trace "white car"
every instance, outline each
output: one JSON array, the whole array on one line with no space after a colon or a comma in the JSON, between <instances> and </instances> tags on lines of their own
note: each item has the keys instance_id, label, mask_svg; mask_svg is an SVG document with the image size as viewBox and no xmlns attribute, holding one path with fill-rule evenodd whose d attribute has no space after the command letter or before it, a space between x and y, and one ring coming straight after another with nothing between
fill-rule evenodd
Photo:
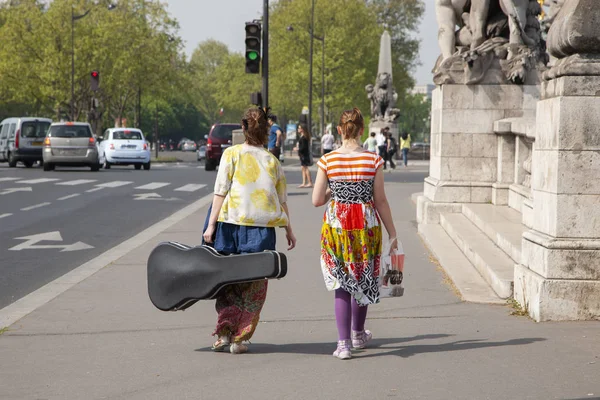
<instances>
[{"instance_id":1,"label":"white car","mask_svg":"<svg viewBox=\"0 0 600 400\"><path fill-rule=\"evenodd\" d=\"M151 164L151 151L145 138L141 130L134 128L112 128L105 131L102 137L98 137L100 160L105 169L109 169L112 165L134 165L135 169L140 170L142 167L146 170L150 170Z\"/></svg>"}]
</instances>

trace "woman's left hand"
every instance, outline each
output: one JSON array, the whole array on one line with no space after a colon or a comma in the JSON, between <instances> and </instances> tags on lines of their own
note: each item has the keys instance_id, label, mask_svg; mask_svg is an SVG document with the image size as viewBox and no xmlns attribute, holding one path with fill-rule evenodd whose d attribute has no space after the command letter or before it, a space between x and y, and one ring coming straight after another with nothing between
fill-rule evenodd
<instances>
[{"instance_id":1,"label":"woman's left hand","mask_svg":"<svg viewBox=\"0 0 600 400\"><path fill-rule=\"evenodd\" d=\"M292 250L296 245L296 238L294 234L291 229L286 229L286 238L288 242L288 250Z\"/></svg>"},{"instance_id":2,"label":"woman's left hand","mask_svg":"<svg viewBox=\"0 0 600 400\"><path fill-rule=\"evenodd\" d=\"M203 235L203 238L206 243L213 243L213 238L215 231L215 225L209 225Z\"/></svg>"}]
</instances>

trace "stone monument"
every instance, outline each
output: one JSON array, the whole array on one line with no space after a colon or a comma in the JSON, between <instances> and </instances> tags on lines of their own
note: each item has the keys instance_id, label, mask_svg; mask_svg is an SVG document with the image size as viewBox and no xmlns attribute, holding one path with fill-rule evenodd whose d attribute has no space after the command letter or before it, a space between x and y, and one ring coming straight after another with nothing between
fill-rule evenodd
<instances>
[{"instance_id":1,"label":"stone monument","mask_svg":"<svg viewBox=\"0 0 600 400\"><path fill-rule=\"evenodd\" d=\"M533 227L522 236L522 262L515 268L514 285L514 297L533 318L539 321L552 320L600 319L600 42L600 8L597 0L566 0L548 31L548 51L557 59L553 67L544 73L541 93L542 99L537 105L536 139L533 154L532 188L533 196Z\"/></svg>"},{"instance_id":2,"label":"stone monument","mask_svg":"<svg viewBox=\"0 0 600 400\"><path fill-rule=\"evenodd\" d=\"M396 108L396 103L398 96L393 85L391 43L391 38L388 32L384 31L381 38L378 71L375 85L370 84L366 86L367 95L371 103L371 121L369 125L369 132L379 132L381 128L390 127L390 132L397 136L398 130L396 121L400 111Z\"/></svg>"},{"instance_id":3,"label":"stone monument","mask_svg":"<svg viewBox=\"0 0 600 400\"><path fill-rule=\"evenodd\" d=\"M448 0L436 2L436 14L439 26L438 38L441 54L433 70L435 84L504 84L508 83L531 84L539 83L539 74L548 60L541 36L541 29L538 17L543 10L537 0Z\"/></svg>"}]
</instances>

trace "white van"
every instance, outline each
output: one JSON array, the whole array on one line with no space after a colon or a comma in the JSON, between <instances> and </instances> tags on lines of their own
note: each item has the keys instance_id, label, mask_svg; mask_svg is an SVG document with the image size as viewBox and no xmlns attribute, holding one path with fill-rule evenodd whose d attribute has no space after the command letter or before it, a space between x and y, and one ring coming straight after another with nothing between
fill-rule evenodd
<instances>
[{"instance_id":1,"label":"white van","mask_svg":"<svg viewBox=\"0 0 600 400\"><path fill-rule=\"evenodd\" d=\"M21 118L7 118L0 123L0 162L8 162L9 167L16 167L18 162L22 162L27 168L31 167L34 163L43 161L42 153L44 138L53 120L47 118L25 117Z\"/></svg>"}]
</instances>

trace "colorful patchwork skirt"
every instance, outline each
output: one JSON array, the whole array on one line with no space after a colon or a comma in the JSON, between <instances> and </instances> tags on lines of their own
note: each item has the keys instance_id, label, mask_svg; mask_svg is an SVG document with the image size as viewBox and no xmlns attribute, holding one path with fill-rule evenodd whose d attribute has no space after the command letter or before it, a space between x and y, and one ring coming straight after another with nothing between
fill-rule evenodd
<instances>
[{"instance_id":1,"label":"colorful patchwork skirt","mask_svg":"<svg viewBox=\"0 0 600 400\"><path fill-rule=\"evenodd\" d=\"M327 206L321 232L321 267L327 289L331 291L341 288L350 293L360 305L374 304L379 302L379 290L378 279L380 271L380 265L382 238L380 220L372 202L362 203L339 203L332 199Z\"/></svg>"}]
</instances>

